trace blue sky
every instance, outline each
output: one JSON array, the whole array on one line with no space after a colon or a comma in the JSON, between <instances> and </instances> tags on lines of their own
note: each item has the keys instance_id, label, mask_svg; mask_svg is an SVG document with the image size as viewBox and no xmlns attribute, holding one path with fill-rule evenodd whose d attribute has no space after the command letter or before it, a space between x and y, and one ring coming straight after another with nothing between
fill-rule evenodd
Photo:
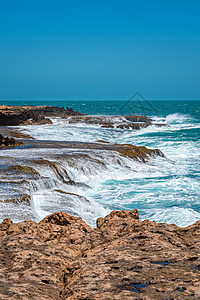
<instances>
[{"instance_id":1,"label":"blue sky","mask_svg":"<svg viewBox=\"0 0 200 300\"><path fill-rule=\"evenodd\" d=\"M45 99L81 99L85 100L128 99L134 92L139 91L148 99L200 99L200 24L199 20L200 10L200 1L156 1L112 0L102 1L33 0L0 0L0 99L20 99L24 100Z\"/></svg>"}]
</instances>

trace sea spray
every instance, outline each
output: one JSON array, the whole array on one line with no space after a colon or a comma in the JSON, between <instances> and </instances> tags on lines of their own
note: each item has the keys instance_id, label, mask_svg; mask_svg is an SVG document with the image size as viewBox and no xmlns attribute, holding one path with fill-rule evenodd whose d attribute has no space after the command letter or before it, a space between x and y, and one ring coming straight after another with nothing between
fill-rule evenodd
<instances>
[{"instance_id":1,"label":"sea spray","mask_svg":"<svg viewBox=\"0 0 200 300\"><path fill-rule=\"evenodd\" d=\"M103 128L99 125L81 124L71 124L66 120L54 118L52 124L48 125L19 127L23 132L27 133L40 140L46 139L58 141L78 141L93 142L100 140L115 143L125 143L152 148L159 148L166 155L165 159L161 158L151 159L145 164L136 162L131 159L121 156L117 153L110 153L102 151L82 151L86 154L85 159L81 158L81 152L73 149L33 149L26 149L22 151L18 149L1 150L2 166L7 164L5 157L9 160L16 160L31 159L36 157L55 160L55 156L59 157L67 153L71 156L71 165L69 160L60 160L59 164L66 169L71 179L79 184L74 186L63 183L56 173L49 169L37 169L43 178L38 187L38 181L31 180L31 208L26 204L1 203L2 216L16 215L22 219L34 217L34 211L38 210L35 217L39 218L55 209L63 209L77 215L85 216L84 219L94 226L97 216L103 216L112 209L128 209L137 208L140 213L140 218L153 220L161 222L175 223L181 226L185 226L193 223L200 218L200 207L199 203L200 191L199 187L200 173L200 143L199 139L200 133L200 107L199 102L178 102L161 102L157 115L148 115L153 119L153 123L164 123L168 126L158 126L154 125L138 130L110 128ZM91 105L88 103L80 103L80 107L84 108L83 112L87 112L96 114L98 109L99 114L117 114L117 110L120 106L119 102L108 103L104 102ZM78 204L80 200L74 195L74 207L71 198L54 190L77 194L89 200L92 204L89 209L88 203ZM78 103L75 109L79 110Z\"/></svg>"}]
</instances>

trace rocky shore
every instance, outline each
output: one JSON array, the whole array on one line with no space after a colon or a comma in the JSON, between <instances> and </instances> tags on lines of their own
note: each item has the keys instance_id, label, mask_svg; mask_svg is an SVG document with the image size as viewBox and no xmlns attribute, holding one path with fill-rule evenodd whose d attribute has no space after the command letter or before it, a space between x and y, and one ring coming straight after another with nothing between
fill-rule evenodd
<instances>
[{"instance_id":1,"label":"rocky shore","mask_svg":"<svg viewBox=\"0 0 200 300\"><path fill-rule=\"evenodd\" d=\"M45 124L50 124L53 122L48 118L54 117L58 117L68 119L69 124L85 123L91 125L99 125L103 128L110 128L127 129L138 130L142 128L145 128L151 125L160 126L166 126L166 124L155 123L151 118L144 116L137 116L135 115L131 116L127 115L121 116L91 116L85 115L79 112L67 107L66 109L54 106L32 106L28 105L24 106L12 106L0 105L0 126L7 126L30 125L34 124L38 125Z\"/></svg>"},{"instance_id":2,"label":"rocky shore","mask_svg":"<svg viewBox=\"0 0 200 300\"><path fill-rule=\"evenodd\" d=\"M80 150L86 150L86 151L90 150L113 151L118 153L122 156L128 157L141 162L146 162L150 157L154 158L158 156L163 157L165 157L163 153L158 149L149 149L143 146L136 146L129 144L113 144L108 142L102 141L97 141L94 143L83 142L71 141L66 142L50 141L44 141L30 140L24 142L23 148L38 148L36 149L43 148L48 148L46 149L55 148L67 148L75 150L75 149Z\"/></svg>"},{"instance_id":3,"label":"rocky shore","mask_svg":"<svg viewBox=\"0 0 200 300\"><path fill-rule=\"evenodd\" d=\"M5 219L0 225L0 262L1 266L0 295L1 300L10 299L89 299L189 299L200 299L200 220L190 227L180 228L174 225L139 220L138 211L134 209L130 211L113 211L107 217L97 219L97 228L91 228L81 218L75 217L63 212L55 213L44 218L41 222L25 221L14 225L9 219Z\"/></svg>"},{"instance_id":4,"label":"rocky shore","mask_svg":"<svg viewBox=\"0 0 200 300\"><path fill-rule=\"evenodd\" d=\"M137 164L144 163L153 158L166 159L163 153L158 149L150 149L129 144L112 144L101 140L91 143L72 141L46 141L32 140L30 136L14 129L1 127L0 144L2 153L0 173L1 203L10 207L9 217L0 224L0 299L56 299L82 300L105 299L167 299L200 299L200 220L190 227L180 228L173 224L159 223L139 219L139 212L135 209L128 211L113 211L106 217L97 219L95 229L86 224L81 217L75 216L83 216L78 208L85 204L92 205L88 199L72 190L77 187L91 188L79 179L75 180L70 171L72 167L81 174L87 171L86 167L95 174L96 169L103 173L108 168L106 162L108 158L112 160L115 166L120 164L130 172L130 160L134 160ZM18 107L0 106L0 126L51 123L50 117L59 117L67 119L70 124L83 123L97 125L105 128L138 129L153 125L153 120L140 116L106 117L86 116L69 109L47 106L32 107L28 106ZM48 208L48 202L41 203L41 208L45 211L55 212L37 223L32 210L31 195L38 187L42 189L47 187L45 199L53 195L53 200ZM28 220L18 223L13 223L15 215L21 211L19 207L24 214L21 220ZM10 149L2 150L9 146L17 146L17 157ZM60 210L62 204L68 213L55 211Z\"/></svg>"},{"instance_id":5,"label":"rocky shore","mask_svg":"<svg viewBox=\"0 0 200 300\"><path fill-rule=\"evenodd\" d=\"M135 115L131 116L127 115L121 116L91 116L85 115L87 116L70 116L68 119L69 124L86 123L84 124L93 125L98 125L102 127L103 128L108 128L127 129L138 130L152 125L159 126L166 126L166 124L156 123L150 118L145 116L139 116Z\"/></svg>"},{"instance_id":6,"label":"rocky shore","mask_svg":"<svg viewBox=\"0 0 200 300\"><path fill-rule=\"evenodd\" d=\"M54 106L28 106L30 105L22 106L12 106L0 105L0 126L16 126L20 125L41 124L50 124L52 123L49 117L58 117L65 118L74 115L82 115L82 114L72 109L67 107L66 109Z\"/></svg>"},{"instance_id":7,"label":"rocky shore","mask_svg":"<svg viewBox=\"0 0 200 300\"><path fill-rule=\"evenodd\" d=\"M91 218L92 224L99 215L95 216L98 211L95 203L91 203L84 197L84 193L78 188L91 189L93 184L84 180L85 174L106 174L112 170L116 172L116 169L125 169L128 173L132 170L130 164L135 161L134 173L137 173L137 165L155 159L166 159L163 153L158 149L149 149L145 147L139 147L128 144L113 144L100 141L95 143L73 142L43 141L27 139L22 142L19 138L15 143L20 143L15 151L10 151L11 147L7 148L2 146L0 153L0 204L1 208L0 213L1 220L9 216L13 220L17 221L29 219L35 220L36 215L33 204L34 198L34 193L40 193L43 195L41 201L37 206L41 206L41 210L46 212L45 215L58 210L62 209L77 216L83 216L83 212ZM16 141L10 137L9 141ZM77 177L73 172L76 169ZM20 209L21 214L17 213ZM43 203L45 198L46 204Z\"/></svg>"}]
</instances>

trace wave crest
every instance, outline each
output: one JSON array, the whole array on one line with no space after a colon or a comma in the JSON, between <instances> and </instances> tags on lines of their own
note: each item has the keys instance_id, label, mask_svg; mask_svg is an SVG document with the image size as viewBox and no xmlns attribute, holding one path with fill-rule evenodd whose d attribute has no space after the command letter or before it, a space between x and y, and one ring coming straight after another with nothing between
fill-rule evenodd
<instances>
[{"instance_id":1,"label":"wave crest","mask_svg":"<svg viewBox=\"0 0 200 300\"><path fill-rule=\"evenodd\" d=\"M181 123L187 121L185 120L191 119L191 116L187 114L175 113L173 114L169 114L166 118L166 123L169 124Z\"/></svg>"}]
</instances>

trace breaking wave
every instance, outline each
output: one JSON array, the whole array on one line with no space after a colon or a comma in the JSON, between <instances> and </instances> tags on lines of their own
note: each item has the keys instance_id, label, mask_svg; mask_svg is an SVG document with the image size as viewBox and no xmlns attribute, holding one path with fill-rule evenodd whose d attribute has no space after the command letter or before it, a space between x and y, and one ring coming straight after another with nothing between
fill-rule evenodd
<instances>
[{"instance_id":1,"label":"breaking wave","mask_svg":"<svg viewBox=\"0 0 200 300\"><path fill-rule=\"evenodd\" d=\"M69 124L68 120L63 120L59 118L52 118L53 124L36 126L28 125L17 128L39 140L72 141L94 142L98 140L102 140L113 143L127 143L139 146L145 146L149 148L158 148L166 155L166 159L161 158L151 159L145 164L136 162L129 158L123 157L116 152L108 151L64 149L17 149L1 150L0 155L1 159L0 168L2 168L0 183L1 191L0 214L2 218L9 217L15 222L26 219L40 220L49 213L62 210L77 216L81 216L88 224L94 226L96 218L104 216L114 209L139 209L140 219L148 219L160 222L174 223L180 226L187 226L200 219L200 191L199 187L200 175L200 142L199 137L200 121L189 113L182 114L177 112L158 116L151 116L154 124L136 131L130 129L108 128L102 128L98 125L93 125L81 123L75 124ZM6 170L9 167L17 164L32 168L38 173L32 174ZM115 117L115 122L123 121L123 117ZM31 198L20 198L23 193L27 194ZM167 126L156 126L164 122ZM16 202L19 198L27 201ZM114 118L106 116L109 120Z\"/></svg>"}]
</instances>

